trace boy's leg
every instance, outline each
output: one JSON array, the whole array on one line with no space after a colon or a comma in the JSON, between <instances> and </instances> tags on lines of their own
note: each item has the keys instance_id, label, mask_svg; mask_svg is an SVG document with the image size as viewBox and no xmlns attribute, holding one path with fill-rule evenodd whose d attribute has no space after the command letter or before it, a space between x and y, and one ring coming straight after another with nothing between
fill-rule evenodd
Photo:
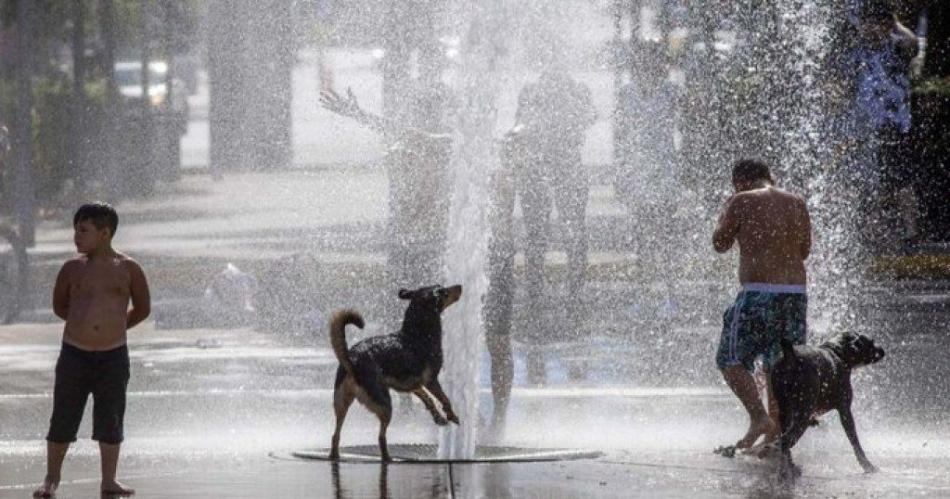
<instances>
[{"instance_id":1,"label":"boy's leg","mask_svg":"<svg viewBox=\"0 0 950 499\"><path fill-rule=\"evenodd\" d=\"M99 441L102 477L101 489L104 494L129 495L135 491L115 480L121 443L124 438L124 417L126 402L126 392L130 372L127 348L123 347L110 353L110 357L98 365L98 378L93 394L94 401L93 414L93 439Z\"/></svg>"},{"instance_id":2,"label":"boy's leg","mask_svg":"<svg viewBox=\"0 0 950 499\"><path fill-rule=\"evenodd\" d=\"M135 493L133 489L117 481L116 478L117 468L120 451L120 444L111 444L100 441L101 469L102 474L101 491L103 493L113 495L131 495Z\"/></svg>"},{"instance_id":3,"label":"boy's leg","mask_svg":"<svg viewBox=\"0 0 950 499\"><path fill-rule=\"evenodd\" d=\"M33 494L34 497L53 497L61 479L61 470L63 462L69 446L69 442L57 442L47 441L47 473L42 484Z\"/></svg>"},{"instance_id":4,"label":"boy's leg","mask_svg":"<svg viewBox=\"0 0 950 499\"><path fill-rule=\"evenodd\" d=\"M61 471L63 462L70 443L75 440L90 390L87 365L84 359L76 353L74 348L64 345L56 364L55 374L53 411L50 420L50 427L47 436L47 471L43 485L34 492L34 497L49 497L54 493L61 479Z\"/></svg>"}]
</instances>

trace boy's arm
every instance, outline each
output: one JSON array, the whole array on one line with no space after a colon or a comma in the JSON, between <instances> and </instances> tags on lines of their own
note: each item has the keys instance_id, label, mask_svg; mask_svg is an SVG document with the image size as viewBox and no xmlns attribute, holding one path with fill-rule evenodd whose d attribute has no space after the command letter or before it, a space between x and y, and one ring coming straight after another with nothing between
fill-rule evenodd
<instances>
[{"instance_id":1,"label":"boy's arm","mask_svg":"<svg viewBox=\"0 0 950 499\"><path fill-rule=\"evenodd\" d=\"M713 234L712 240L715 251L719 253L723 253L729 250L732 246L739 231L740 225L737 210L738 203L736 195L733 195L726 203Z\"/></svg>"},{"instance_id":2,"label":"boy's arm","mask_svg":"<svg viewBox=\"0 0 950 499\"><path fill-rule=\"evenodd\" d=\"M70 264L68 261L60 270L56 279L53 292L53 303L52 303L54 314L61 319L66 320L68 316L69 304L69 277L71 273Z\"/></svg>"},{"instance_id":3,"label":"boy's arm","mask_svg":"<svg viewBox=\"0 0 950 499\"><path fill-rule=\"evenodd\" d=\"M142 269L136 262L129 260L128 265L131 279L130 290L132 307L127 314L127 329L130 329L144 320L150 315L150 293L145 275Z\"/></svg>"}]
</instances>

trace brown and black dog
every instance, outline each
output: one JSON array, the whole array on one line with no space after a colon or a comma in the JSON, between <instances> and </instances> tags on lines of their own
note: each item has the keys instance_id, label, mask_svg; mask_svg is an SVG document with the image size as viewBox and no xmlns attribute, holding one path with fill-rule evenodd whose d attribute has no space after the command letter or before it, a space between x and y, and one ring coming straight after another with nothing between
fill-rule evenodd
<instances>
[{"instance_id":1,"label":"brown and black dog","mask_svg":"<svg viewBox=\"0 0 950 499\"><path fill-rule=\"evenodd\" d=\"M790 451L808 427L813 424L814 418L831 410L837 410L843 427L858 460L865 471L873 473L876 469L867 458L859 442L851 410L852 397L851 370L878 362L885 357L884 350L879 347L867 336L850 333L841 333L817 347L805 346L794 346L786 340L782 341L783 357L774 366L771 373L771 384L778 404L781 427L780 443L782 455L781 474L784 479L792 478L801 472L792 462Z\"/></svg>"},{"instance_id":2,"label":"brown and black dog","mask_svg":"<svg viewBox=\"0 0 950 499\"><path fill-rule=\"evenodd\" d=\"M338 459L340 433L347 411L355 398L379 418L380 426L378 441L382 460L390 461L386 440L386 432L392 416L392 405L389 389L416 394L432 415L436 425L446 425L449 421L460 424L437 378L443 364L441 312L459 300L463 286L457 285L451 287L433 286L412 290L400 290L398 297L409 302L400 331L391 334L371 337L357 343L347 350L344 327L349 324L364 328L363 318L352 309L336 312L330 323L330 339L334 352L340 363L337 373L334 390L335 431L332 438L330 459ZM445 417L439 413L429 392L441 402Z\"/></svg>"}]
</instances>

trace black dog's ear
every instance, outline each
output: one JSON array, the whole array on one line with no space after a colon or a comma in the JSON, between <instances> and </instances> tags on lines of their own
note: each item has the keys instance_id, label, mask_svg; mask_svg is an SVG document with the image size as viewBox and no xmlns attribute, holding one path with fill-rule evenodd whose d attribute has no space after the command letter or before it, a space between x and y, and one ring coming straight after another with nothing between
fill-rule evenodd
<instances>
[{"instance_id":1,"label":"black dog's ear","mask_svg":"<svg viewBox=\"0 0 950 499\"><path fill-rule=\"evenodd\" d=\"M404 300L408 300L412 298L412 292L409 290L404 289L400 289L398 292L398 296L399 298Z\"/></svg>"}]
</instances>

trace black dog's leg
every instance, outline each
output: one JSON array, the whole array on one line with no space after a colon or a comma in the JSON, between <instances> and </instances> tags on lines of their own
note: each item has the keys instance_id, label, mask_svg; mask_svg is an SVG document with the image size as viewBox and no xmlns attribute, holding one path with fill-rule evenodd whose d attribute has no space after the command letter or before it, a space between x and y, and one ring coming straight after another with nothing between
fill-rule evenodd
<instances>
[{"instance_id":1,"label":"black dog's leg","mask_svg":"<svg viewBox=\"0 0 950 499\"><path fill-rule=\"evenodd\" d=\"M423 403L432 416L435 423L440 426L448 425L448 422L438 411L433 400L423 388L412 391Z\"/></svg>"},{"instance_id":2,"label":"black dog's leg","mask_svg":"<svg viewBox=\"0 0 950 499\"><path fill-rule=\"evenodd\" d=\"M426 384L426 388L442 403L442 407L448 420L456 424L460 424L459 418L454 412L451 406L451 404L447 396L444 392L437 378Z\"/></svg>"},{"instance_id":3,"label":"black dog's leg","mask_svg":"<svg viewBox=\"0 0 950 499\"><path fill-rule=\"evenodd\" d=\"M779 474L782 480L794 479L801 474L800 470L794 463L791 456L790 450L800 438L808 427L808 417L802 417L797 413L788 408L786 409L781 406L787 404L780 404L780 411L779 415L782 429L782 433L780 437L782 458Z\"/></svg>"},{"instance_id":4,"label":"black dog's leg","mask_svg":"<svg viewBox=\"0 0 950 499\"><path fill-rule=\"evenodd\" d=\"M859 442L852 414L850 408L850 400L842 403L838 410L842 425L852 446L857 459L867 474L879 471L867 458Z\"/></svg>"},{"instance_id":5,"label":"black dog's leg","mask_svg":"<svg viewBox=\"0 0 950 499\"><path fill-rule=\"evenodd\" d=\"M386 439L386 432L392 417L393 408L389 388L379 383L378 377L372 377L368 376L363 379L361 386L363 395L359 397L360 402L364 404L368 409L376 415L380 422L379 436L378 440L381 458L384 461L390 461Z\"/></svg>"},{"instance_id":6,"label":"black dog's leg","mask_svg":"<svg viewBox=\"0 0 950 499\"><path fill-rule=\"evenodd\" d=\"M339 459L339 443L341 430L349 408L356 396L343 384L338 384L335 389L334 394L334 409L336 420L335 430L331 442L331 449L329 459Z\"/></svg>"},{"instance_id":7,"label":"black dog's leg","mask_svg":"<svg viewBox=\"0 0 950 499\"><path fill-rule=\"evenodd\" d=\"M386 411L377 414L380 421L380 427L378 441L382 461L387 462L391 461L391 458L388 452L388 448L386 434L388 426L391 420L392 412L391 406Z\"/></svg>"}]
</instances>

